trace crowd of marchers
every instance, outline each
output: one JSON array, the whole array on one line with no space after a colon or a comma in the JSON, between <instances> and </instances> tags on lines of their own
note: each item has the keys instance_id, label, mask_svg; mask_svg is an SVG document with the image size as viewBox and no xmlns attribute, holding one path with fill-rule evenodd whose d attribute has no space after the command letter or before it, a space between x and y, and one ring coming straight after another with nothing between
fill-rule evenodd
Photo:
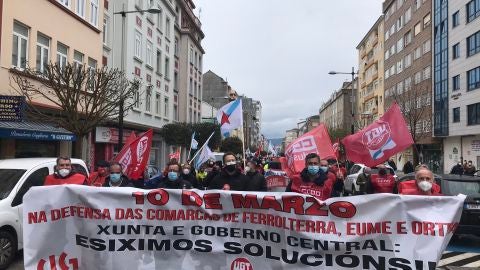
<instances>
[{"instance_id":1,"label":"crowd of marchers","mask_svg":"<svg viewBox=\"0 0 480 270\"><path fill-rule=\"evenodd\" d=\"M244 167L232 152L226 152L223 157L223 163L216 162L209 160L200 166L197 172L189 163L181 164L175 159L171 159L168 164L160 174L149 178L145 172L143 179L129 179L123 172L122 164L115 162L109 163L105 161L101 161L96 164L96 171L92 172L88 177L72 169L71 160L67 157L61 157L57 158L54 174L46 176L45 185L75 184L102 187L134 187L148 189L164 188L169 189L187 189L253 191L259 192L268 191L267 184L264 174L268 168L267 159L253 157L249 158ZM322 158L315 153L311 153L306 156L304 169L298 174L292 176L285 191L311 195L321 200L325 200L332 197L338 197L343 194L344 180L347 173L344 164L338 164ZM359 189L354 195L361 195L379 193L387 193L411 195L440 195L440 188L434 181L434 175L426 165L420 165L413 169L415 173L414 178L408 181L397 182L385 165L381 164L375 167L375 173L368 167L358 176L357 181Z\"/></svg>"}]
</instances>

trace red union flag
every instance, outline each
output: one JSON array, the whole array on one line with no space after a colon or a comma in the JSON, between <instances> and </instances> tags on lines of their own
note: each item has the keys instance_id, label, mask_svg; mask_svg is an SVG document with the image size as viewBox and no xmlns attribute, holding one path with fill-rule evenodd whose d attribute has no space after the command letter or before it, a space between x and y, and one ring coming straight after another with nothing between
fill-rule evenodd
<instances>
[{"instance_id":1,"label":"red union flag","mask_svg":"<svg viewBox=\"0 0 480 270\"><path fill-rule=\"evenodd\" d=\"M330 137L326 128L322 123L319 126L298 138L288 145L285 152L285 155L287 159L287 164L290 169L292 173L300 173L305 166L304 160L307 154L312 153L317 153L322 159L327 158L336 158L335 154Z\"/></svg>"},{"instance_id":2,"label":"red union flag","mask_svg":"<svg viewBox=\"0 0 480 270\"><path fill-rule=\"evenodd\" d=\"M362 163L370 167L380 164L387 160L391 156L407 148L414 143L398 104L394 103L385 114L373 123L362 130L352 135L348 136L342 140L346 151L347 159L354 162Z\"/></svg>"},{"instance_id":3,"label":"red union flag","mask_svg":"<svg viewBox=\"0 0 480 270\"><path fill-rule=\"evenodd\" d=\"M142 134L134 139L128 140L120 152L113 160L122 164L124 174L130 178L135 180L143 177L143 173L146 167L149 158L152 141L153 134L153 130L149 129L148 131Z\"/></svg>"},{"instance_id":4,"label":"red union flag","mask_svg":"<svg viewBox=\"0 0 480 270\"><path fill-rule=\"evenodd\" d=\"M169 159L175 159L179 160L180 158L180 152L179 150L173 153L170 153L169 155Z\"/></svg>"}]
</instances>

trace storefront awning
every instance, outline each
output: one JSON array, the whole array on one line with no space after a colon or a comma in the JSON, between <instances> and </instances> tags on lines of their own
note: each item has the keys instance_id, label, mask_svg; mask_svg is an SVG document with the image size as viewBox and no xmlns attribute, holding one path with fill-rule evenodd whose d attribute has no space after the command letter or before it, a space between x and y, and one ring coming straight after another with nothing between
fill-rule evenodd
<instances>
[{"instance_id":1,"label":"storefront awning","mask_svg":"<svg viewBox=\"0 0 480 270\"><path fill-rule=\"evenodd\" d=\"M44 123L33 121L11 122L4 122L0 121L0 138L22 139L27 140L54 141L76 141L76 136L72 133L61 127L56 127L52 124L48 123Z\"/></svg>"}]
</instances>

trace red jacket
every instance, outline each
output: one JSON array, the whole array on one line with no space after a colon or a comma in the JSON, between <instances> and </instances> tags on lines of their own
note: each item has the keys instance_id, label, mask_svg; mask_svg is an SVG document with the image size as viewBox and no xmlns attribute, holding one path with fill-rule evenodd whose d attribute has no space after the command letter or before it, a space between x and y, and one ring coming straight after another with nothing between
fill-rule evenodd
<instances>
[{"instance_id":1,"label":"red jacket","mask_svg":"<svg viewBox=\"0 0 480 270\"><path fill-rule=\"evenodd\" d=\"M404 195L425 195L422 190L419 189L416 183L416 180L411 180L399 183L398 188L398 193ZM432 192L431 196L441 196L441 189L439 185L435 183L433 183L431 191Z\"/></svg>"},{"instance_id":2,"label":"red jacket","mask_svg":"<svg viewBox=\"0 0 480 270\"><path fill-rule=\"evenodd\" d=\"M381 175L376 174L372 174L371 177L371 183L373 190L374 193L393 193L395 185L395 178L391 175L379 176Z\"/></svg>"},{"instance_id":3,"label":"red jacket","mask_svg":"<svg viewBox=\"0 0 480 270\"><path fill-rule=\"evenodd\" d=\"M315 184L315 181L305 181L308 177L305 170L299 175L292 176L291 183L291 187L286 190L303 194L311 195L323 201L331 197L333 189L333 185L336 181L336 177L333 173L329 172L327 176L324 180L322 185Z\"/></svg>"},{"instance_id":4,"label":"red jacket","mask_svg":"<svg viewBox=\"0 0 480 270\"><path fill-rule=\"evenodd\" d=\"M86 179L87 180L85 175L78 173L71 173L71 174L64 178L59 177L57 174L53 174L46 176L44 184L44 186L53 185L74 184L83 185L87 183Z\"/></svg>"},{"instance_id":5,"label":"red jacket","mask_svg":"<svg viewBox=\"0 0 480 270\"><path fill-rule=\"evenodd\" d=\"M94 186L101 187L104 185L105 181L106 177L107 179L108 174L105 176L100 176L98 172L94 172L92 173L91 173L88 179L87 184L90 186Z\"/></svg>"}]
</instances>

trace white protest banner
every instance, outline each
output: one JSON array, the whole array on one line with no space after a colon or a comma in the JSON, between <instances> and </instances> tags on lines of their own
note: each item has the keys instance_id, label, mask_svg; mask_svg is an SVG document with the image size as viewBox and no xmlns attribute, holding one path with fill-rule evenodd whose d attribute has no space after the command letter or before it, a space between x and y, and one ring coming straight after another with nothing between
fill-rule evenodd
<instances>
[{"instance_id":1,"label":"white protest banner","mask_svg":"<svg viewBox=\"0 0 480 270\"><path fill-rule=\"evenodd\" d=\"M25 270L72 269L205 269L244 270L289 269L434 269L458 223L465 196L450 197L434 196L430 197L383 194L334 198L322 202L312 197L291 193L255 193L223 191L177 190L143 190L131 188L100 188L70 185L62 186L34 187L24 196L24 252Z\"/></svg>"}]
</instances>

